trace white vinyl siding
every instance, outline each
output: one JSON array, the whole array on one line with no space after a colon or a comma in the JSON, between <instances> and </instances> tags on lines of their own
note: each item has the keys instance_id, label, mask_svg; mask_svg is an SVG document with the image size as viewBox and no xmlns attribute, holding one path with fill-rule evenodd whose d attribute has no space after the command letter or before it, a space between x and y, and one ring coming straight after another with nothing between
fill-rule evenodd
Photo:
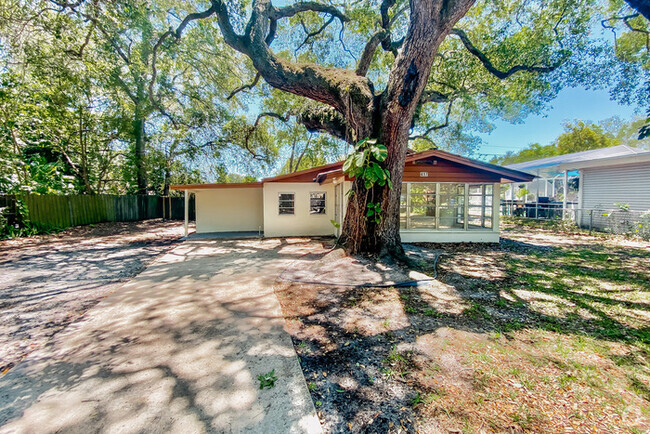
<instances>
[{"instance_id":1,"label":"white vinyl siding","mask_svg":"<svg viewBox=\"0 0 650 434\"><path fill-rule=\"evenodd\" d=\"M616 203L629 204L629 210L642 211L650 210L650 162L639 163L605 167L587 168L581 170L582 208L586 210L594 210L591 224L596 228L606 227L610 224L602 211L607 210L617 209ZM590 221L588 212L583 212L582 225L588 225Z\"/></svg>"},{"instance_id":2,"label":"white vinyl siding","mask_svg":"<svg viewBox=\"0 0 650 434\"><path fill-rule=\"evenodd\" d=\"M650 209L650 163L639 163L625 165L583 169L582 186L582 208L587 209L616 209L615 203L629 204L631 210L645 211Z\"/></svg>"}]
</instances>

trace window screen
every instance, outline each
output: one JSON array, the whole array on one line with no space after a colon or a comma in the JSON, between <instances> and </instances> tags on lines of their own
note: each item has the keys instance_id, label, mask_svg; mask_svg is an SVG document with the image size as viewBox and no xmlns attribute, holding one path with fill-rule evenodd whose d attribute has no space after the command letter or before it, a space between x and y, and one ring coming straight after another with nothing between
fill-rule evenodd
<instances>
[{"instance_id":1,"label":"window screen","mask_svg":"<svg viewBox=\"0 0 650 434\"><path fill-rule=\"evenodd\" d=\"M319 214L326 214L326 192L310 192L310 214L314 215Z\"/></svg>"},{"instance_id":2,"label":"window screen","mask_svg":"<svg viewBox=\"0 0 650 434\"><path fill-rule=\"evenodd\" d=\"M279 215L293 215L295 210L295 197L294 193L279 193Z\"/></svg>"}]
</instances>

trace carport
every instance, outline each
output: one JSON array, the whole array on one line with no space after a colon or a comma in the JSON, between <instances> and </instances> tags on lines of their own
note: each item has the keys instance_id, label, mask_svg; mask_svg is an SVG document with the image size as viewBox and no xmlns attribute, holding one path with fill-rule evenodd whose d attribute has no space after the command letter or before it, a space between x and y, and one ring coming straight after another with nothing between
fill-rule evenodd
<instances>
[{"instance_id":1,"label":"carport","mask_svg":"<svg viewBox=\"0 0 650 434\"><path fill-rule=\"evenodd\" d=\"M262 183L255 183L224 183L204 184L172 185L171 189L184 192L185 202L185 236L188 236L189 212L189 202L190 194L195 194L196 212L196 234L234 234L241 233L263 235L263 190Z\"/></svg>"}]
</instances>

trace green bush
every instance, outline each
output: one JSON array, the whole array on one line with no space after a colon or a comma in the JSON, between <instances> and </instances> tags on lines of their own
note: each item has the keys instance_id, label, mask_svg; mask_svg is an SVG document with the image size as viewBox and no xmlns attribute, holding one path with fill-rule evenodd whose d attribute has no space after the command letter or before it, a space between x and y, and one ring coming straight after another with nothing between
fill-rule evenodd
<instances>
[{"instance_id":1,"label":"green bush","mask_svg":"<svg viewBox=\"0 0 650 434\"><path fill-rule=\"evenodd\" d=\"M22 237L28 237L36 235L60 232L63 228L50 225L39 224L32 222L28 219L28 214L26 206L21 199L16 199L16 208L17 214L15 218L15 223L10 224L5 214L6 208L0 208L0 240Z\"/></svg>"}]
</instances>

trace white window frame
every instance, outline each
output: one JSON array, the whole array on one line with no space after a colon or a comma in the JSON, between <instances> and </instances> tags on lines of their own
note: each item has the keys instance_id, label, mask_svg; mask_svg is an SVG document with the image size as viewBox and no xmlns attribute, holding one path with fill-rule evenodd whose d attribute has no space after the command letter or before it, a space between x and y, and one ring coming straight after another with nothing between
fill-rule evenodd
<instances>
[{"instance_id":1,"label":"white window frame","mask_svg":"<svg viewBox=\"0 0 650 434\"><path fill-rule=\"evenodd\" d=\"M498 226L498 222L493 215L497 214L495 210L495 198L498 184L485 182L462 183L460 182L423 182L406 182L406 207L404 208L406 213L405 228L399 230L410 231L438 231L442 232L446 231L450 232L467 231L495 231ZM436 184L435 199L435 229L428 228L424 229L410 228L411 190L411 184L424 184ZM441 207L441 186L447 184L452 184L464 187L464 194L460 195L463 201L463 214L464 222L462 228L440 228L440 217L442 208L446 208L451 209L460 207L457 205L445 207ZM480 196L478 195L470 195L469 190L471 186L481 185L481 205L473 205L482 209L481 226L483 226L486 219L491 219L492 223L492 227L469 228L469 221L470 196ZM492 206L485 205L488 197L492 197ZM485 193L489 185L492 189L492 195ZM402 206L399 208L401 213Z\"/></svg>"},{"instance_id":2,"label":"white window frame","mask_svg":"<svg viewBox=\"0 0 650 434\"><path fill-rule=\"evenodd\" d=\"M279 217L280 216L292 216L296 215L295 210L296 212L296 196L295 192L279 192L278 195L278 208L277 208ZM286 194L290 194L293 198L292 203L293 201L293 212L291 213L282 213L280 212L281 208L281 196Z\"/></svg>"},{"instance_id":3,"label":"white window frame","mask_svg":"<svg viewBox=\"0 0 650 434\"><path fill-rule=\"evenodd\" d=\"M308 204L309 208L308 211L311 217L312 216L322 216L327 215L327 192L325 191L310 191L309 194L309 199ZM311 195L313 194L323 194L323 208L324 212L322 213L313 213L311 212L312 208L312 199Z\"/></svg>"}]
</instances>

